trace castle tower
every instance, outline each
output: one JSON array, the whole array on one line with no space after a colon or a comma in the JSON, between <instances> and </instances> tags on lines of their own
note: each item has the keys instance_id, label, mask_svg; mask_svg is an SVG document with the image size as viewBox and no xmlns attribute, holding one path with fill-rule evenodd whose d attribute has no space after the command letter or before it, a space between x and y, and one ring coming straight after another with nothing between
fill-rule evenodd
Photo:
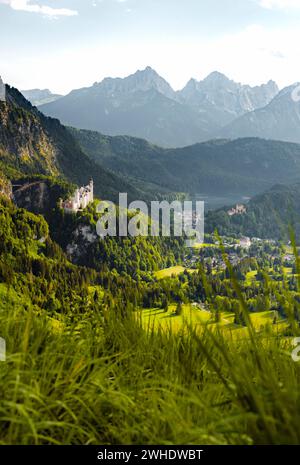
<instances>
[{"instance_id":1,"label":"castle tower","mask_svg":"<svg viewBox=\"0 0 300 465\"><path fill-rule=\"evenodd\" d=\"M90 193L90 202L93 202L94 200L94 186L93 179L91 178L89 183Z\"/></svg>"},{"instance_id":2,"label":"castle tower","mask_svg":"<svg viewBox=\"0 0 300 465\"><path fill-rule=\"evenodd\" d=\"M6 88L4 82L3 83L2 79L0 75L0 101L5 101L6 99Z\"/></svg>"}]
</instances>

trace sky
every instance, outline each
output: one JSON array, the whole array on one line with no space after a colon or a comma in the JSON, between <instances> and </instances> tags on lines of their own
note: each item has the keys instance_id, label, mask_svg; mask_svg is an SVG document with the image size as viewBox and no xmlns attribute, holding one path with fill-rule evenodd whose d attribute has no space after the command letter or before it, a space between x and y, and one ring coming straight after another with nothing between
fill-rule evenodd
<instances>
[{"instance_id":1,"label":"sky","mask_svg":"<svg viewBox=\"0 0 300 465\"><path fill-rule=\"evenodd\" d=\"M281 87L300 81L300 0L0 0L0 74L4 81L20 89L47 88L56 93L66 94L73 89L90 86L106 77L124 77L148 66L152 67L177 90L183 87L191 77L200 80L216 69L238 82L257 85L272 79Z\"/></svg>"}]
</instances>

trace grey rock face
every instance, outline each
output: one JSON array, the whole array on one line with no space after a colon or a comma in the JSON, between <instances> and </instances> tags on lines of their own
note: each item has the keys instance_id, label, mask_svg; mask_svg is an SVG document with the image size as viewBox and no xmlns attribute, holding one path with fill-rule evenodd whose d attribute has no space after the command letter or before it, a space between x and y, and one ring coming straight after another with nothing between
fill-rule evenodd
<instances>
[{"instance_id":1,"label":"grey rock face","mask_svg":"<svg viewBox=\"0 0 300 465\"><path fill-rule=\"evenodd\" d=\"M246 114L232 122L219 133L221 137L237 138L238 137L261 137L269 139L279 140L300 143L300 99L294 98L293 97L299 88L299 84L295 84L285 88L266 106Z\"/></svg>"},{"instance_id":2,"label":"grey rock face","mask_svg":"<svg viewBox=\"0 0 300 465\"><path fill-rule=\"evenodd\" d=\"M209 119L221 126L228 124L238 117L246 113L266 105L275 97L279 90L275 82L271 81L260 86L252 87L234 82L221 73L214 72L202 81L190 80L187 85L182 91L178 92L178 96L181 101L195 108L200 112L206 114Z\"/></svg>"}]
</instances>

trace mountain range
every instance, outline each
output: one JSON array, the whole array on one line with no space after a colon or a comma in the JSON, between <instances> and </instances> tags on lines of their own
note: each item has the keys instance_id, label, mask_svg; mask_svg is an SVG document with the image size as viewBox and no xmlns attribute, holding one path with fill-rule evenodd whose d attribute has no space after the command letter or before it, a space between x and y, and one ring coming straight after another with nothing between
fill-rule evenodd
<instances>
[{"instance_id":1,"label":"mountain range","mask_svg":"<svg viewBox=\"0 0 300 465\"><path fill-rule=\"evenodd\" d=\"M279 183L297 183L300 178L300 144L252 138L243 138L235 140L219 139L175 149L167 149L150 143L145 140L128 136L109 136L93 131L65 127L56 119L46 116L28 102L19 91L6 85L6 102L0 102L0 171L9 179L15 179L24 176L41 175L54 176L78 185L84 185L92 175L94 179L95 193L98 197L117 201L119 192L128 192L129 198L150 200L180 193L187 193L193 196L204 195L215 195L224 196L233 194L252 197ZM160 83L165 92L171 91Z\"/></svg>"},{"instance_id":2,"label":"mountain range","mask_svg":"<svg viewBox=\"0 0 300 465\"><path fill-rule=\"evenodd\" d=\"M298 88L300 84L295 84L285 88L276 95L269 104L264 107L245 114L231 123L220 132L220 136L229 138L244 137L261 137L269 139L273 139L300 143L300 101L292 98L293 94Z\"/></svg>"},{"instance_id":3,"label":"mountain range","mask_svg":"<svg viewBox=\"0 0 300 465\"><path fill-rule=\"evenodd\" d=\"M186 86L180 91L174 91L167 81L151 68L147 68L123 79L119 78L107 78L91 87L74 90L67 95L52 102L39 106L41 111L51 117L59 118L63 124L82 129L96 130L111 135L128 135L143 138L162 146L169 147L181 147L219 136L222 128L245 114L269 104L279 91L275 82L271 81L260 86L252 87L236 83L219 72L213 72L202 81L190 80Z\"/></svg>"},{"instance_id":4,"label":"mountain range","mask_svg":"<svg viewBox=\"0 0 300 465\"><path fill-rule=\"evenodd\" d=\"M151 144L144 140L125 136L105 136L97 132L76 129L70 128L72 135L78 142L82 149L92 160L120 176L152 184L160 192L163 186L165 189L178 192L187 192L193 194L226 195L234 193L250 196L260 193L277 183L297 182L300 178L300 145L296 144L277 141L272 141L256 138L248 138L233 140L215 140L176 149L167 149Z\"/></svg>"},{"instance_id":5,"label":"mountain range","mask_svg":"<svg viewBox=\"0 0 300 465\"><path fill-rule=\"evenodd\" d=\"M262 108L270 102L279 91L277 84L273 80L260 86L252 87L234 82L221 73L217 72L213 72L202 81L198 81L191 79L185 87L180 91L176 93L180 101L194 108L196 112L205 115L206 119L211 122L212 126L219 126L223 127L243 115L258 108ZM216 132L214 127L211 132Z\"/></svg>"}]
</instances>

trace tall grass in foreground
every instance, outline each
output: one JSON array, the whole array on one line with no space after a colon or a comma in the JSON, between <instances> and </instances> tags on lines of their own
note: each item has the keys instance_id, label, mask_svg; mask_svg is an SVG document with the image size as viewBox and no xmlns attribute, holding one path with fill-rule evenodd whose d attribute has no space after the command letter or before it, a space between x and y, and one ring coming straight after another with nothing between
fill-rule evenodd
<instances>
[{"instance_id":1,"label":"tall grass in foreground","mask_svg":"<svg viewBox=\"0 0 300 465\"><path fill-rule=\"evenodd\" d=\"M96 314L76 325L67 323L55 329L48 318L15 307L7 298L8 305L0 313L0 335L6 339L8 352L7 362L0 363L0 444L240 444L300 444L300 398L299 393L300 365L292 361L290 340L275 337L270 330L237 342L229 333L213 333L204 328L200 333L190 328L180 335L167 334L149 329L148 334L131 314L122 317L113 311L104 317Z\"/></svg>"}]
</instances>

